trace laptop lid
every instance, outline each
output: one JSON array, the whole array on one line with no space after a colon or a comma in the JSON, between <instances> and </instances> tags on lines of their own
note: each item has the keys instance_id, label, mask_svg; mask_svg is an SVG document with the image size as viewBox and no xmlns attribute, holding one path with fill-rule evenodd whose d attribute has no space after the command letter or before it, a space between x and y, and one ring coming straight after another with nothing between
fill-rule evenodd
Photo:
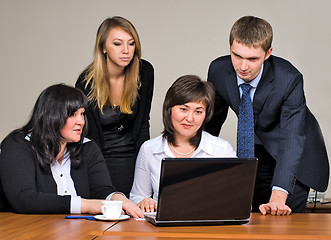
<instances>
[{"instance_id":1,"label":"laptop lid","mask_svg":"<svg viewBox=\"0 0 331 240\"><path fill-rule=\"evenodd\" d=\"M206 222L210 224L214 221L218 221L224 223L228 220L235 221L247 222L250 215L257 167L257 158L166 158L162 160L160 179L158 202L158 208L155 221L164 223L169 221L174 224L176 221L180 223L197 221L201 223Z\"/></svg>"}]
</instances>

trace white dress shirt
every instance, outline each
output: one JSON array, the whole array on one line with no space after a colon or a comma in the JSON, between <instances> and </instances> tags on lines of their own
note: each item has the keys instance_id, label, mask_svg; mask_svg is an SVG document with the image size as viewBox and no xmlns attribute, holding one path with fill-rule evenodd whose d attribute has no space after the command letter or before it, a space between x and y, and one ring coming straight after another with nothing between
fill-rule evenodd
<instances>
[{"instance_id":1,"label":"white dress shirt","mask_svg":"<svg viewBox=\"0 0 331 240\"><path fill-rule=\"evenodd\" d=\"M68 152L66 152L63 157L63 159L60 166L59 161L55 161L51 166L51 169L52 175L57 185L57 194L62 196L65 195L71 195L71 199L70 210L71 213L81 213L81 197L77 196L76 189L75 191L74 183L71 177L70 170L71 172L71 163L70 156Z\"/></svg>"},{"instance_id":2,"label":"white dress shirt","mask_svg":"<svg viewBox=\"0 0 331 240\"><path fill-rule=\"evenodd\" d=\"M71 162L69 152L65 151L61 165L56 161L52 164L51 165L51 169L52 175L57 186L57 194L62 196L63 195L71 195L70 209L70 213L73 214L80 214L81 212L81 197L77 195L74 184L73 180L72 180L70 172L71 172ZM109 194L106 199L106 200L110 200L113 194L118 193L116 192ZM89 142L90 140L91 139L85 138L84 137L83 143ZM29 141L30 141L30 134L29 134L24 138Z\"/></svg>"},{"instance_id":3,"label":"white dress shirt","mask_svg":"<svg viewBox=\"0 0 331 240\"><path fill-rule=\"evenodd\" d=\"M252 103L253 103L254 95L258 84L261 79L263 70L263 63L262 65L259 73L251 82L250 80L249 85L253 88L250 90L250 94ZM242 91L241 87L239 87L240 85L246 83L243 79L239 78L238 74L237 77L237 82L239 90L240 95L240 99L242 95Z\"/></svg>"},{"instance_id":4,"label":"white dress shirt","mask_svg":"<svg viewBox=\"0 0 331 240\"><path fill-rule=\"evenodd\" d=\"M130 193L130 199L136 204L146 198L152 198L157 204L158 196L160 172L162 159L167 157L176 158L169 148L167 140L161 135L157 137L144 142L140 149L139 153L137 157L133 186ZM213 136L208 133L203 131L200 143L198 147L192 156L192 158L217 157L236 157L236 153L229 142L218 137Z\"/></svg>"},{"instance_id":5,"label":"white dress shirt","mask_svg":"<svg viewBox=\"0 0 331 240\"><path fill-rule=\"evenodd\" d=\"M57 185L57 194L60 195L71 195L70 212L72 214L80 214L81 212L81 197L77 195L72 178L70 173L71 171L71 162L70 157L68 152L65 152L61 165L56 160L55 163L51 165L51 169L52 175ZM106 200L110 200L113 194L118 193L116 192L109 194L106 199ZM89 139L85 138L83 143L90 141Z\"/></svg>"}]
</instances>

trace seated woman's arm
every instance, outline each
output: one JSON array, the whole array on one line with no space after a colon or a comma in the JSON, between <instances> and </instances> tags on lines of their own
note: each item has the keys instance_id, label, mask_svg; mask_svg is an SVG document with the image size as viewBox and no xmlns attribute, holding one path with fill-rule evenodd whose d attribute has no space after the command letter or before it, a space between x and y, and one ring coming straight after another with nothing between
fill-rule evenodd
<instances>
[{"instance_id":1,"label":"seated woman's arm","mask_svg":"<svg viewBox=\"0 0 331 240\"><path fill-rule=\"evenodd\" d=\"M143 212L132 202L123 194L119 192L113 187L105 161L102 154L100 150L94 142L90 141L84 145L83 154L83 158L84 162L82 167L86 168L88 182L90 190L90 196L87 197L93 199L82 199L82 207L81 205L82 212L86 213L95 214L101 212L101 201L96 199L109 199L109 195L111 192L111 196L110 200L118 200L123 201L123 209L134 218L143 217ZM76 182L81 184L84 179L77 179ZM84 197L85 196L82 192L80 195ZM78 190L76 194L79 194ZM81 190L84 191L85 188Z\"/></svg>"},{"instance_id":2,"label":"seated woman's arm","mask_svg":"<svg viewBox=\"0 0 331 240\"><path fill-rule=\"evenodd\" d=\"M141 147L137 158L134 177L134 182L130 194L130 200L137 204L139 208L147 212L151 212L156 211L156 205L155 201L151 198L153 193L152 185L151 180L151 173L148 166L148 161L146 145L145 142Z\"/></svg>"},{"instance_id":3,"label":"seated woman's arm","mask_svg":"<svg viewBox=\"0 0 331 240\"><path fill-rule=\"evenodd\" d=\"M41 169L37 163L36 156L30 145L29 141L25 140L25 136L22 134L12 134L5 139L1 148L0 161L0 173L2 186L6 197L14 212L21 213L70 213L70 206L71 196L61 196L57 195L57 188L51 172L46 172Z\"/></svg>"},{"instance_id":4,"label":"seated woman's arm","mask_svg":"<svg viewBox=\"0 0 331 240\"><path fill-rule=\"evenodd\" d=\"M15 134L6 138L2 145L0 157L0 173L3 190L7 200L13 210L18 213L70 213L72 201L70 195L61 196L57 195L57 186L52 176L51 171L47 172L41 169L37 161L36 156L28 140L26 140L23 134ZM123 195L115 192L116 190L111 184L109 174L103 159L95 143L91 143L85 150L90 153L93 158L88 157L83 152L83 164L77 169L71 169L73 179L78 196L82 196L81 203L81 213L85 213L96 214L101 213L101 203L110 193L114 193L111 199L123 200L123 209L134 217L143 217L143 212ZM116 194L121 196L116 198ZM97 199L88 199L90 198L99 198Z\"/></svg>"}]
</instances>

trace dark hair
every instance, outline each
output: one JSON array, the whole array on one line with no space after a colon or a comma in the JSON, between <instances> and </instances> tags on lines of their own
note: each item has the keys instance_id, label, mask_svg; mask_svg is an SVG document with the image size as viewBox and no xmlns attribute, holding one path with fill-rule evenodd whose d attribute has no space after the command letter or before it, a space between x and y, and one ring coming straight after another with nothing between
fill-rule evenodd
<instances>
[{"instance_id":1,"label":"dark hair","mask_svg":"<svg viewBox=\"0 0 331 240\"><path fill-rule=\"evenodd\" d=\"M215 91L213 86L210 82L202 81L198 76L192 75L185 75L178 78L167 91L163 105L163 120L164 126L163 137L167 139L167 141L174 145L175 145L174 133L175 131L174 127L172 123L171 113L172 107L190 102L198 102L202 101L205 105L206 109L206 116L204 121L202 125L195 136L190 139L190 144L196 147L199 145L202 131L205 127L205 123L209 121L213 115L214 103Z\"/></svg>"},{"instance_id":2,"label":"dark hair","mask_svg":"<svg viewBox=\"0 0 331 240\"><path fill-rule=\"evenodd\" d=\"M248 46L252 46L257 47L261 46L261 47L266 53L270 48L272 43L273 37L273 33L271 25L265 20L257 17L251 16L244 16L237 20L231 28L229 40L230 46L232 45L234 40L241 44Z\"/></svg>"},{"instance_id":3,"label":"dark hair","mask_svg":"<svg viewBox=\"0 0 331 240\"><path fill-rule=\"evenodd\" d=\"M18 132L29 135L31 144L36 154L39 165L46 171L50 171L50 166L54 161L60 150L61 141L63 140L60 131L66 123L67 118L71 116L80 108L86 108L87 104L87 100L84 94L80 90L73 87L62 84L56 84L58 85L53 85L47 88L41 93L36 102L32 112L31 117L27 124L21 128L14 131L13 133ZM87 127L86 116L85 119L85 124L82 132L80 141L76 143L67 143L67 150L70 155L71 163L73 167L78 167L81 162L81 153L82 143L87 132Z\"/></svg>"}]
</instances>

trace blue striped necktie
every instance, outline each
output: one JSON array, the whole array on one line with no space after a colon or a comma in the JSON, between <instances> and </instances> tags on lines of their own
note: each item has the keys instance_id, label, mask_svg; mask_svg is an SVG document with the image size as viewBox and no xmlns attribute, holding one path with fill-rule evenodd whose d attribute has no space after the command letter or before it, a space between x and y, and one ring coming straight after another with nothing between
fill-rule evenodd
<instances>
[{"instance_id":1,"label":"blue striped necktie","mask_svg":"<svg viewBox=\"0 0 331 240\"><path fill-rule=\"evenodd\" d=\"M237 143L237 157L254 157L254 119L253 108L251 98L249 93L253 86L245 83L240 85L242 89L242 95L239 107L238 120Z\"/></svg>"}]
</instances>

